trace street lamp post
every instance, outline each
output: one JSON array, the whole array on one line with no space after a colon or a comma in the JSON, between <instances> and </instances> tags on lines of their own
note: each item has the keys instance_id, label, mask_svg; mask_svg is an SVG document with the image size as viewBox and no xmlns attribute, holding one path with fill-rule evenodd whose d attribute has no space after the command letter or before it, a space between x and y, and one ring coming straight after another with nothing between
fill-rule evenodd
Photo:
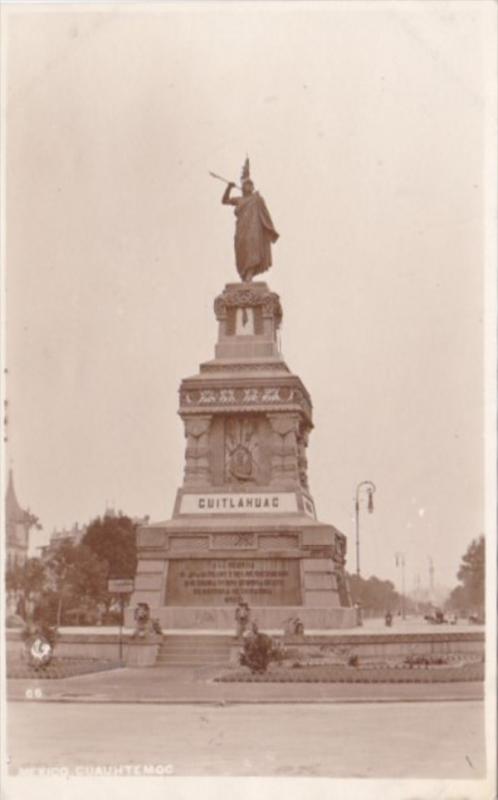
<instances>
[{"instance_id":1,"label":"street lamp post","mask_svg":"<svg viewBox=\"0 0 498 800\"><path fill-rule=\"evenodd\" d=\"M376 491L376 487L372 481L367 480L359 483L356 488L355 503L355 529L356 535L355 539L356 543L356 573L359 578L360 576L360 527L359 523L360 517L360 500L362 496L365 496L365 490L368 498L367 508L369 513L372 513L374 509L373 502L373 495Z\"/></svg>"},{"instance_id":2,"label":"street lamp post","mask_svg":"<svg viewBox=\"0 0 498 800\"><path fill-rule=\"evenodd\" d=\"M396 566L401 566L401 601L402 619L405 620L405 558L404 553L398 552L395 554L395 558Z\"/></svg>"}]
</instances>

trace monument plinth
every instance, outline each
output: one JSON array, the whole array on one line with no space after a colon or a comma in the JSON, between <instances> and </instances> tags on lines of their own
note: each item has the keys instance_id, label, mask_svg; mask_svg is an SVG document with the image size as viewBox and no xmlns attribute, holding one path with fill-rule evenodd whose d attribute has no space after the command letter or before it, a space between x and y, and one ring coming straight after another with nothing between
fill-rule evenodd
<instances>
[{"instance_id":1,"label":"monument plinth","mask_svg":"<svg viewBox=\"0 0 498 800\"><path fill-rule=\"evenodd\" d=\"M185 427L186 447L183 485L178 490L172 519L143 527L138 530L138 564L132 605L146 601L164 628L233 628L235 607L240 595L249 603L261 628L282 628L288 617L298 615L309 630L354 626L355 618L344 573L346 537L331 525L318 522L308 484L306 455L309 435L313 427L311 398L299 377L291 373L280 353L277 334L283 316L279 299L264 282L229 283L215 301L214 308L219 327L214 359L201 364L199 373L182 381L179 412Z\"/></svg>"}]
</instances>

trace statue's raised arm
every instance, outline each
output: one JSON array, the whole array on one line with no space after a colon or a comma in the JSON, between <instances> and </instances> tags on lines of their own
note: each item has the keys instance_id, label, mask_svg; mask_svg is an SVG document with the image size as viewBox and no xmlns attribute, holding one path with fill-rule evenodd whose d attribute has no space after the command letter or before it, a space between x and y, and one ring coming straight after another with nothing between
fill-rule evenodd
<instances>
[{"instance_id":1,"label":"statue's raised arm","mask_svg":"<svg viewBox=\"0 0 498 800\"><path fill-rule=\"evenodd\" d=\"M235 247L236 267L243 282L250 282L254 276L269 269L272 263L271 254L271 244L276 242L279 236L274 226L264 200L258 192L254 191L254 185L250 177L249 168L249 160L246 159L242 172L241 181L242 197L231 197L231 192L236 183L229 182L222 197L222 204L233 205L236 218L236 226L234 242Z\"/></svg>"},{"instance_id":2,"label":"statue's raised arm","mask_svg":"<svg viewBox=\"0 0 498 800\"><path fill-rule=\"evenodd\" d=\"M236 206L239 198L234 198L230 197L231 190L237 185L233 182L228 182L227 186L224 193L222 197L222 203L228 205L232 205Z\"/></svg>"}]
</instances>

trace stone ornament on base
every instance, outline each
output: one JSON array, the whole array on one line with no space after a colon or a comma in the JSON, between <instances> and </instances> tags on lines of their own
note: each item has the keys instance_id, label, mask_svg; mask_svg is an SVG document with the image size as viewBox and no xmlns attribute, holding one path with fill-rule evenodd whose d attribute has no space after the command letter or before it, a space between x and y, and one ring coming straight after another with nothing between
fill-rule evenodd
<instances>
[{"instance_id":1,"label":"stone ornament on base","mask_svg":"<svg viewBox=\"0 0 498 800\"><path fill-rule=\"evenodd\" d=\"M159 648L162 638L162 631L159 623L157 619L152 619L148 603L142 601L138 603L133 613L135 624L135 630L127 642L126 657L126 666L144 667L153 666L156 661Z\"/></svg>"},{"instance_id":2,"label":"stone ornament on base","mask_svg":"<svg viewBox=\"0 0 498 800\"><path fill-rule=\"evenodd\" d=\"M136 607L134 613L135 629L131 637L132 639L147 640L160 636L162 636L162 630L159 621L151 618L149 605L145 602L139 602Z\"/></svg>"},{"instance_id":3,"label":"stone ornament on base","mask_svg":"<svg viewBox=\"0 0 498 800\"><path fill-rule=\"evenodd\" d=\"M287 620L298 618L305 630L322 630L355 626L355 617L344 569L347 539L339 530L318 520L307 477L307 447L313 426L311 398L299 377L291 373L280 352L277 335L283 316L279 298L264 282L229 283L215 301L218 335L214 360L201 364L198 374L182 380L179 395L186 440L184 482L178 490L172 518L138 529L138 563L132 604L146 602L164 629L208 629L234 631L234 612L241 594L252 610L261 630L283 630Z\"/></svg>"}]
</instances>

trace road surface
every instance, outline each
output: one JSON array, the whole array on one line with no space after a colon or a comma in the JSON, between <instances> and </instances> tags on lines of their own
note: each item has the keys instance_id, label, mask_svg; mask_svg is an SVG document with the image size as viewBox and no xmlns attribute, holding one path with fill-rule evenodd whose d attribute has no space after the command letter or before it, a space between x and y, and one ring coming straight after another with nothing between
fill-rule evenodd
<instances>
[{"instance_id":1,"label":"road surface","mask_svg":"<svg viewBox=\"0 0 498 800\"><path fill-rule=\"evenodd\" d=\"M168 767L174 776L308 776L386 778L483 778L485 772L483 703L479 701L339 704L182 705L62 703L33 701L9 703L7 722L7 748L11 773L45 767L68 769L69 774L90 775L97 767L118 769L135 765L139 775L146 766Z\"/></svg>"}]
</instances>

